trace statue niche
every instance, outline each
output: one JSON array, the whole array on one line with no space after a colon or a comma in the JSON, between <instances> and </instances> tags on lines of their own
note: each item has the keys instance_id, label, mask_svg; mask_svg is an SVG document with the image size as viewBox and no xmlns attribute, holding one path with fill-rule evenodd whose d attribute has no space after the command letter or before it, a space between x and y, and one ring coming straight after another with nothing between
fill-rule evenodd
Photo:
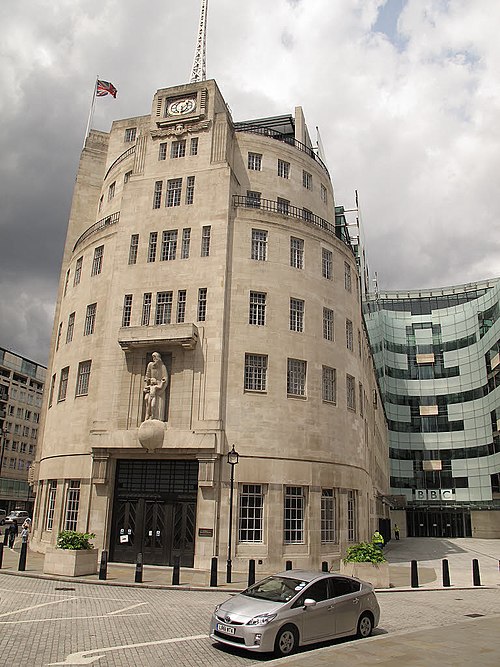
<instances>
[{"instance_id":1,"label":"statue niche","mask_svg":"<svg viewBox=\"0 0 500 667\"><path fill-rule=\"evenodd\" d=\"M157 352L153 352L152 359L147 366L144 382L145 420L154 420L165 421L166 391L169 381L169 374L160 354Z\"/></svg>"}]
</instances>

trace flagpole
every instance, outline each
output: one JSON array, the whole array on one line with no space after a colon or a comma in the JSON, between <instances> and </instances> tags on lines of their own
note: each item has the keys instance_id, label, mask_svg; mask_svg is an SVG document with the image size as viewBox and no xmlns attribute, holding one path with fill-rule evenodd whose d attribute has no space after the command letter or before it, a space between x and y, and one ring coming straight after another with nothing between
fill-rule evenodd
<instances>
[{"instance_id":1,"label":"flagpole","mask_svg":"<svg viewBox=\"0 0 500 667\"><path fill-rule=\"evenodd\" d=\"M85 148L85 144L89 133L94 111L96 94L97 88L97 83L99 79L99 75L97 75L95 81L93 89L92 99L86 129L82 150Z\"/></svg>"}]
</instances>

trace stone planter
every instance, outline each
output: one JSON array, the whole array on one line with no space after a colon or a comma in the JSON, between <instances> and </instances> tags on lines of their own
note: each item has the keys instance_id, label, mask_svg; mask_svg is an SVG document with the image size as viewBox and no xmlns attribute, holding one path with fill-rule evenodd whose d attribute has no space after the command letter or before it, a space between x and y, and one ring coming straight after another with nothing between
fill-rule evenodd
<instances>
[{"instance_id":1,"label":"stone planter","mask_svg":"<svg viewBox=\"0 0 500 667\"><path fill-rule=\"evenodd\" d=\"M44 561L43 572L47 574L75 577L98 573L98 549L74 550L69 550L49 547L45 555Z\"/></svg>"},{"instance_id":2,"label":"stone planter","mask_svg":"<svg viewBox=\"0 0 500 667\"><path fill-rule=\"evenodd\" d=\"M345 563L341 560L340 569L341 573L366 581L372 584L374 588L389 588L390 583L389 578L389 564L386 562L381 563L359 562L360 563L354 562Z\"/></svg>"}]
</instances>

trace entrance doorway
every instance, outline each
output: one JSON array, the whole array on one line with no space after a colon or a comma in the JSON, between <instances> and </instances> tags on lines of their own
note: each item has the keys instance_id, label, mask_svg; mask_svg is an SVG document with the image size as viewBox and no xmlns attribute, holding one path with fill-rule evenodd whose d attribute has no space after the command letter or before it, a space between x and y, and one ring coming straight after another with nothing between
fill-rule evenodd
<instances>
[{"instance_id":1,"label":"entrance doorway","mask_svg":"<svg viewBox=\"0 0 500 667\"><path fill-rule=\"evenodd\" d=\"M194 559L198 467L197 461L139 461L119 460L117 465L114 504L110 545L110 561L135 563L138 552L142 553L144 564L173 565L175 556L179 556L181 567L193 567Z\"/></svg>"},{"instance_id":2,"label":"entrance doorway","mask_svg":"<svg viewBox=\"0 0 500 667\"><path fill-rule=\"evenodd\" d=\"M458 509L454 510L447 508L442 510L435 508L429 508L427 509L407 509L407 533L409 537L434 537L445 538L468 537L472 536L470 513L469 511Z\"/></svg>"}]
</instances>

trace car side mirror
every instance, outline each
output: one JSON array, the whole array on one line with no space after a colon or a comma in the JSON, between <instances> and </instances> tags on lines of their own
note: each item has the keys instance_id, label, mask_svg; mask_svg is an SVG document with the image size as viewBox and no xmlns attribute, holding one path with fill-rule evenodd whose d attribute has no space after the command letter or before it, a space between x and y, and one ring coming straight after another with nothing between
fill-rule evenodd
<instances>
[{"instance_id":1,"label":"car side mirror","mask_svg":"<svg viewBox=\"0 0 500 667\"><path fill-rule=\"evenodd\" d=\"M303 604L304 608L312 607L316 606L316 601L312 599L308 598L306 598Z\"/></svg>"}]
</instances>

